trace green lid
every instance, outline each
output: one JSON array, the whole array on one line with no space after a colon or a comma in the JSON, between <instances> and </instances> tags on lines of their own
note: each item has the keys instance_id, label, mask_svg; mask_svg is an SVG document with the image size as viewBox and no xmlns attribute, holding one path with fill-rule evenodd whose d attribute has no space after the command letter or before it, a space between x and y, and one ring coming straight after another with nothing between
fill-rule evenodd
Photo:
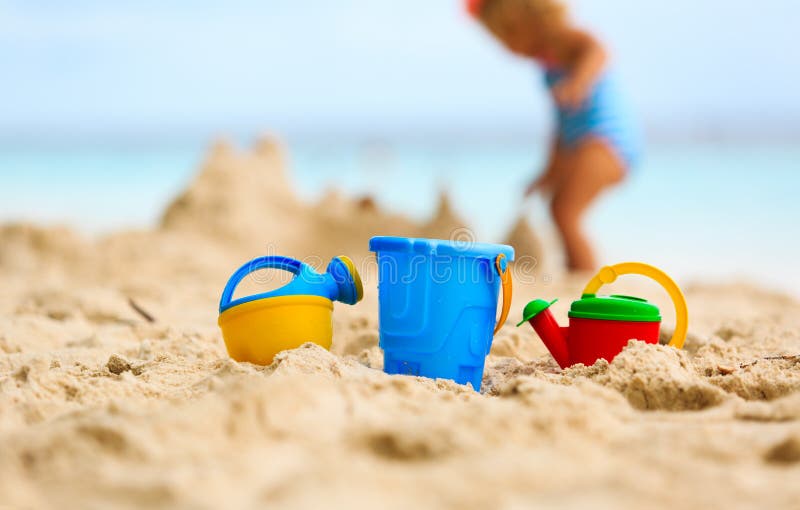
<instances>
[{"instance_id":1,"label":"green lid","mask_svg":"<svg viewBox=\"0 0 800 510\"><path fill-rule=\"evenodd\" d=\"M569 314L569 318L579 318L620 321L639 322L661 322L660 310L654 305L641 298L621 295L599 296L592 294L586 294L580 300L573 302Z\"/></svg>"},{"instance_id":2,"label":"green lid","mask_svg":"<svg viewBox=\"0 0 800 510\"><path fill-rule=\"evenodd\" d=\"M527 322L551 306L559 300L556 299L550 302L543 300L539 299L531 302L526 306L523 312L523 320L516 326L518 327Z\"/></svg>"}]
</instances>

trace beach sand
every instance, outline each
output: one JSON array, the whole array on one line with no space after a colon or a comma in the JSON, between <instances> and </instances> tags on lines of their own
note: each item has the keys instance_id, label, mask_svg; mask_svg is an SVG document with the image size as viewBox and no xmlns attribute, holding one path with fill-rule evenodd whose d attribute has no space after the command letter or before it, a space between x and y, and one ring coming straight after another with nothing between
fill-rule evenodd
<instances>
[{"instance_id":1,"label":"beach sand","mask_svg":"<svg viewBox=\"0 0 800 510\"><path fill-rule=\"evenodd\" d=\"M615 361L560 371L529 326L514 327L523 305L532 297L563 298L553 310L564 323L569 299L577 297L587 278L568 277L542 265L516 285L511 317L494 341L481 392L449 382L384 375L378 341L376 281L366 242L373 234L448 238L466 228L444 196L436 218L424 225L385 212L369 197L347 197L333 191L316 204L302 203L291 189L280 144L266 138L252 150L240 150L222 142L212 147L194 183L167 208L160 228L87 239L68 229L7 224L0 232L0 508L489 508L800 508L800 305L791 298L746 286L683 282L692 318L685 351L633 342ZM280 354L269 368L230 361L216 323L219 294L233 270L258 255L276 254L315 259L322 269L333 255L351 255L364 273L366 296L357 307L336 304L334 345L330 353L312 344ZM669 337L670 303L653 287L627 279L614 290L652 297L665 310L665 339ZM543 249L526 224L519 224L510 237L529 252Z\"/></svg>"}]
</instances>

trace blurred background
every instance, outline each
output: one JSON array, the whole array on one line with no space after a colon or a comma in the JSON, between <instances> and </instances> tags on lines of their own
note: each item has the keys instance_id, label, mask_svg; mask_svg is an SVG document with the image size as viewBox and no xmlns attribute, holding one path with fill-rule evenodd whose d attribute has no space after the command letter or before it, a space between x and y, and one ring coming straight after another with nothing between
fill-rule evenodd
<instances>
[{"instance_id":1,"label":"blurred background","mask_svg":"<svg viewBox=\"0 0 800 510\"><path fill-rule=\"evenodd\" d=\"M154 225L167 202L191 180L211 140L221 135L244 145L265 131L279 134L289 145L292 176L301 195L312 200L332 185L352 194L372 193L384 207L421 219L433 214L440 188L448 190L455 207L485 241L501 241L520 215L525 215L545 240L553 236L543 203L521 204L521 190L543 163L551 120L550 107L535 66L509 56L463 12L460 0L306 0L157 2L153 0L110 1L0 1L0 65L4 75L0 105L0 220L72 225L91 235ZM624 186L606 196L591 215L590 228L605 263L634 258L660 265L681 278L748 280L800 295L797 189L800 184L800 70L790 53L796 45L800 4L789 0L770 0L758 4L733 0L642 2L633 0L571 1L575 17L604 37L614 52L616 67L647 132L648 152L644 163Z\"/></svg>"}]
</instances>

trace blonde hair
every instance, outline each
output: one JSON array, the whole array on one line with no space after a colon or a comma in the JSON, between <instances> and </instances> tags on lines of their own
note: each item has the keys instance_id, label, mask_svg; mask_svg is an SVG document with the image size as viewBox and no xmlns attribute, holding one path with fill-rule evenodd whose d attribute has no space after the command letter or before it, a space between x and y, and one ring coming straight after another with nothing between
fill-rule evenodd
<instances>
[{"instance_id":1,"label":"blonde hair","mask_svg":"<svg viewBox=\"0 0 800 510\"><path fill-rule=\"evenodd\" d=\"M567 6L560 0L482 0L476 13L478 19L493 33L502 39L506 33L510 20L525 18L535 21L537 25L545 28L563 25L566 21L568 14Z\"/></svg>"}]
</instances>

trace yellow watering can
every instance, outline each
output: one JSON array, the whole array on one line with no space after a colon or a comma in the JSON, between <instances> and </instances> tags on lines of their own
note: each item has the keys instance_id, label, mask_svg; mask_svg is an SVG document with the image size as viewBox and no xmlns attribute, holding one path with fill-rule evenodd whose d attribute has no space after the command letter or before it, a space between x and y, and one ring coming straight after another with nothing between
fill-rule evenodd
<instances>
[{"instance_id":1,"label":"yellow watering can","mask_svg":"<svg viewBox=\"0 0 800 510\"><path fill-rule=\"evenodd\" d=\"M282 351L296 348L307 342L312 342L329 350L332 342L332 320L333 302L337 300L353 306L363 298L363 287L361 279L351 259L343 256L332 259L325 274L318 273L307 264L291 258L278 256L268 256L255 259L242 266L228 281L220 300L218 321L229 355L237 361L265 365L271 364L275 355ZM294 275L290 283L279 289L233 300L234 291L245 277L256 271L264 269L275 269L288 271Z\"/></svg>"}]
</instances>

